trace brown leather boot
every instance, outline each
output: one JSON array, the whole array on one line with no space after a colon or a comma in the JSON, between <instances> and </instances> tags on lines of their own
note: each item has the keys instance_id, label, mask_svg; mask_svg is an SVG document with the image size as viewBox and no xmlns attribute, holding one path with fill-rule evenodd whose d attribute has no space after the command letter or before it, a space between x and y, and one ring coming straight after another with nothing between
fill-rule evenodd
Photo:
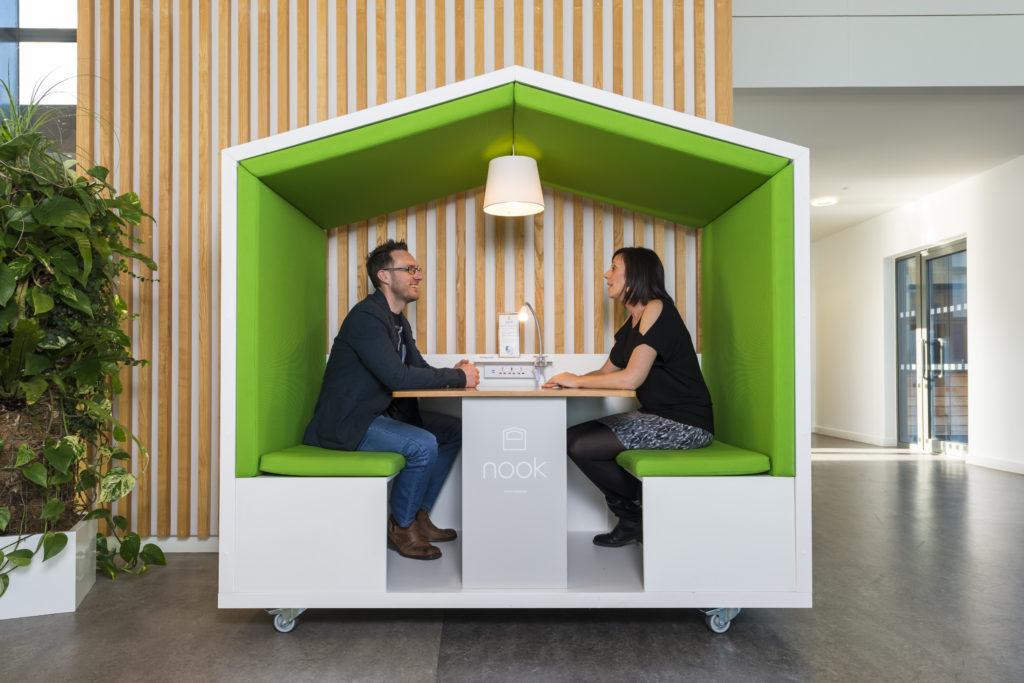
<instances>
[{"instance_id":1,"label":"brown leather boot","mask_svg":"<svg viewBox=\"0 0 1024 683\"><path fill-rule=\"evenodd\" d=\"M445 542L457 539L457 532L453 529L440 529L435 526L430 519L426 510L420 508L415 518L414 524L418 529L421 537L431 542Z\"/></svg>"},{"instance_id":2,"label":"brown leather boot","mask_svg":"<svg viewBox=\"0 0 1024 683\"><path fill-rule=\"evenodd\" d=\"M401 555L410 559L433 560L441 557L441 551L423 538L419 531L416 521L404 528L399 526L392 516L389 516L388 525L388 547L396 551Z\"/></svg>"}]
</instances>

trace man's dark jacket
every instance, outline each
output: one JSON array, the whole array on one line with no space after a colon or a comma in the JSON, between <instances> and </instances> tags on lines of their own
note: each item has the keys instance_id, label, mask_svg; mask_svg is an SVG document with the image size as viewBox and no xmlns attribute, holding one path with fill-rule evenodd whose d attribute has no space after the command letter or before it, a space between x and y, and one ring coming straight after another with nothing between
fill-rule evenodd
<instances>
[{"instance_id":1,"label":"man's dark jacket","mask_svg":"<svg viewBox=\"0 0 1024 683\"><path fill-rule=\"evenodd\" d=\"M303 440L306 445L339 450L355 450L365 435L372 420L384 413L392 401L391 391L465 386L466 376L461 370L449 368L434 368L425 362L417 349L408 320L400 314L401 333L406 349L406 362L401 359L395 327L395 319L382 292L378 290L354 306L345 319L333 343L313 417L306 429ZM422 426L416 398L398 399L392 413L396 418L414 425Z\"/></svg>"}]
</instances>

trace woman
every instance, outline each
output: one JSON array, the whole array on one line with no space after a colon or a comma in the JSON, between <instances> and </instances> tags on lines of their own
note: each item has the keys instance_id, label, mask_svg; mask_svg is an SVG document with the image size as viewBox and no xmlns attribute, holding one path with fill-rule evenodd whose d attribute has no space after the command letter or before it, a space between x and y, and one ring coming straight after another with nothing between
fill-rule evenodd
<instances>
[{"instance_id":1,"label":"woman","mask_svg":"<svg viewBox=\"0 0 1024 683\"><path fill-rule=\"evenodd\" d=\"M630 316L615 335L615 342L604 367L581 376L570 373L558 373L545 384L545 388L565 387L635 389L641 409L596 419L570 428L567 435L568 456L604 494L608 505L619 521L611 531L593 537L594 545L616 547L643 540L639 481L614 462L620 451L635 449L689 449L709 446L713 437L712 403L688 331L664 286L664 268L656 252L645 248L628 247L617 250L605 275L609 297L622 302Z\"/></svg>"}]
</instances>

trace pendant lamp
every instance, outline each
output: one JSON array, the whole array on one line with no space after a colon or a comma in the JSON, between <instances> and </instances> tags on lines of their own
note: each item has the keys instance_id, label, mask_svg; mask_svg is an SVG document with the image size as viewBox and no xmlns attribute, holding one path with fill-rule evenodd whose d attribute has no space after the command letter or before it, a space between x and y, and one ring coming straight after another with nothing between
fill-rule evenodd
<instances>
[{"instance_id":1,"label":"pendant lamp","mask_svg":"<svg viewBox=\"0 0 1024 683\"><path fill-rule=\"evenodd\" d=\"M513 155L493 158L489 163L484 199L484 212L495 216L510 217L533 215L544 210L544 200L536 161L533 157Z\"/></svg>"}]
</instances>

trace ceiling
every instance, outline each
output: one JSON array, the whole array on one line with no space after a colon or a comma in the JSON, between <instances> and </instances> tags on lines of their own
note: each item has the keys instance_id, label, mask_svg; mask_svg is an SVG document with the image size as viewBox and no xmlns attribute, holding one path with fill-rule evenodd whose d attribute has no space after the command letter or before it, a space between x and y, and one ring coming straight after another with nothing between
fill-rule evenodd
<instances>
[{"instance_id":1,"label":"ceiling","mask_svg":"<svg viewBox=\"0 0 1024 683\"><path fill-rule=\"evenodd\" d=\"M811 209L811 239L817 240L945 188L1024 154L1024 88L874 88L870 89L738 89L734 92L735 126L807 147L811 150L811 198L830 194L840 198L838 205Z\"/></svg>"}]
</instances>

